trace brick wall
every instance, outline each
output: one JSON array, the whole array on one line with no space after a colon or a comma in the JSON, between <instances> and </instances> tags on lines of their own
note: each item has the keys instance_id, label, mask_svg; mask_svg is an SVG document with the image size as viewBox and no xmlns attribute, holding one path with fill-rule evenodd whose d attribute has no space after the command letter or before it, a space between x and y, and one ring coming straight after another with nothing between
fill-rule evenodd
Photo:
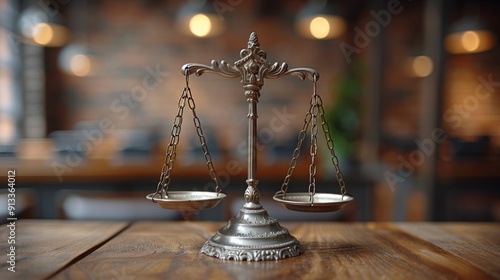
<instances>
[{"instance_id":1,"label":"brick wall","mask_svg":"<svg viewBox=\"0 0 500 280\"><path fill-rule=\"evenodd\" d=\"M318 89L328 107L334 100L334 81L345 65L344 60L337 48L337 43L332 41L322 42L302 39L296 36L292 28L292 18L287 16L288 10L296 8L298 1L283 2L283 13L274 17L258 17L259 1L243 1L231 11L224 12L223 16L228 28L222 37L203 39L193 38L180 34L175 28L174 14L184 1L149 2L131 1L100 1L89 4L86 38L90 48L99 59L99 71L95 76L82 77L63 76L62 84L71 110L66 119L67 129L79 121L110 118L117 128L158 128L165 134L169 133L177 108L177 101L186 80L179 70L183 64L190 62L209 64L212 59L233 62L239 58L239 51L247 45L249 35L253 30L258 34L262 49L266 51L270 62L287 62L290 67L309 67L317 69L321 76ZM207 133L211 131L228 150L233 150L246 138L247 106L239 80L220 77L212 74L206 74L200 77L191 76L190 84L197 106L197 110ZM295 138L302 124L312 90L312 83L298 80L291 76L282 79L266 81L259 104L259 128L269 127L271 119L280 114L289 114L291 122L283 121L287 128L282 131L274 130L272 135L262 135L270 140L278 142ZM134 88L141 85L144 77L149 73L147 69L159 69L167 74L158 87L147 92L143 101L128 104L124 100L130 97ZM191 121L185 121L182 134L185 140L193 133ZM190 112L186 111L186 116L191 117Z\"/></svg>"}]
</instances>

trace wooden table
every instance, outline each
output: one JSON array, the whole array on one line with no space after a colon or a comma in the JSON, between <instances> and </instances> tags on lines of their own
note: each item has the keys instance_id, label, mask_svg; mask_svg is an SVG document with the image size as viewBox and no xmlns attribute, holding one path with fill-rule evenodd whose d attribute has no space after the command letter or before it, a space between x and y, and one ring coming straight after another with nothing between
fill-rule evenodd
<instances>
[{"instance_id":1,"label":"wooden table","mask_svg":"<svg viewBox=\"0 0 500 280\"><path fill-rule=\"evenodd\" d=\"M143 222L129 223L123 222L43 220L20 220L15 222L16 260L15 273L8 271L9 264L5 261L10 249L7 241L11 230L4 224L1 228L1 246L0 279L181 279L185 280L198 279L461 279L500 279L500 224L496 223L341 223L337 222L319 223L283 223L301 242L307 251L301 256L280 261L252 262L223 261L200 254L199 250L202 245L224 223L202 222Z\"/></svg>"}]
</instances>

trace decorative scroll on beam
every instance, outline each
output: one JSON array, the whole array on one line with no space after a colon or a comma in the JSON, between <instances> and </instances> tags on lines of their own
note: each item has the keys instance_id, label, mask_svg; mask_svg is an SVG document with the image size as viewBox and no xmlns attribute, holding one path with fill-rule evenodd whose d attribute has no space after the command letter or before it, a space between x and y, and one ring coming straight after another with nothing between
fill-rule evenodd
<instances>
[{"instance_id":1,"label":"decorative scroll on beam","mask_svg":"<svg viewBox=\"0 0 500 280\"><path fill-rule=\"evenodd\" d=\"M185 64L182 68L182 74L187 75L196 74L196 76L200 76L204 73L215 73L222 76L231 78L240 77L241 75L239 71L235 69L225 61L221 61L221 67L218 62L212 59L210 66L202 64L194 63Z\"/></svg>"},{"instance_id":2,"label":"decorative scroll on beam","mask_svg":"<svg viewBox=\"0 0 500 280\"><path fill-rule=\"evenodd\" d=\"M240 51L240 59L232 65L223 60L219 63L213 59L209 65L193 63L185 64L182 68L182 74L187 75L196 74L198 77L204 73L214 73L226 77L234 78L238 77L242 78L241 82L245 85L254 85L256 90L260 90L265 79L273 79L288 75L297 77L301 80L308 79L314 82L314 75L319 80L319 74L316 70L309 68L298 68L288 69L288 64L284 62L280 64L276 62L272 64L266 60L267 55L265 51L261 51L256 33L251 33L247 48Z\"/></svg>"}]
</instances>

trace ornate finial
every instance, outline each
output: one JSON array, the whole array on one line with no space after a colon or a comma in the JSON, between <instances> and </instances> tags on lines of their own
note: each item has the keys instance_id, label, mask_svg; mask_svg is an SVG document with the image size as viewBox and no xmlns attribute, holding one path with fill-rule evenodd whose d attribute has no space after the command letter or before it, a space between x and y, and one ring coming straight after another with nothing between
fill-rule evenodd
<instances>
[{"instance_id":1,"label":"ornate finial","mask_svg":"<svg viewBox=\"0 0 500 280\"><path fill-rule=\"evenodd\" d=\"M258 37L256 33L254 32L253 31L250 35L248 44L248 48L251 49L256 48L260 48L260 45L258 41Z\"/></svg>"}]
</instances>

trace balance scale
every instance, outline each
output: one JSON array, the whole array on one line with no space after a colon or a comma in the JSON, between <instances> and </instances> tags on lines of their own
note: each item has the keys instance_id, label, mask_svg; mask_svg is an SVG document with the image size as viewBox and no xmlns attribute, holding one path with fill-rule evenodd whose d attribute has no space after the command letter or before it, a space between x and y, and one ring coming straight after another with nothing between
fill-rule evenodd
<instances>
[{"instance_id":1,"label":"balance scale","mask_svg":"<svg viewBox=\"0 0 500 280\"><path fill-rule=\"evenodd\" d=\"M310 102L310 106L305 116L303 126L299 134L297 145L293 153L288 171L280 190L272 198L289 210L307 212L331 212L339 210L354 198L347 194L344 180L334 148L334 144L325 117L322 99L317 93L318 72L310 68L298 68L288 69L287 63L268 63L266 52L261 50L256 33L252 32L248 42L248 47L240 51L240 59L231 65L224 61L218 62L214 60L208 65L193 63L185 64L181 69L187 81L178 103L178 111L174 121L170 139L156 192L150 194L146 197L166 210L195 211L213 208L227 196L219 185L217 177L201 126L201 123L195 112L196 105L189 87L189 76L193 74L199 76L205 73L211 73L230 78L240 78L248 105L248 176L246 181L247 187L244 193L245 203L236 216L232 218L209 239L201 248L201 253L224 260L249 261L279 260L300 255L305 250L298 240L289 233L288 229L281 226L275 218L271 217L259 202L260 196L256 177L257 161L257 104L265 79L274 79L291 75L303 80L307 79L313 82L313 92ZM215 184L215 191L169 191L171 172L173 168L183 119L183 114L186 104L192 112L193 119L210 175ZM340 194L326 193L316 193L315 177L316 173L317 135L319 125L323 130L340 189ZM287 193L288 185L298 160L301 147L309 129L311 136L309 178L308 192Z\"/></svg>"}]
</instances>

